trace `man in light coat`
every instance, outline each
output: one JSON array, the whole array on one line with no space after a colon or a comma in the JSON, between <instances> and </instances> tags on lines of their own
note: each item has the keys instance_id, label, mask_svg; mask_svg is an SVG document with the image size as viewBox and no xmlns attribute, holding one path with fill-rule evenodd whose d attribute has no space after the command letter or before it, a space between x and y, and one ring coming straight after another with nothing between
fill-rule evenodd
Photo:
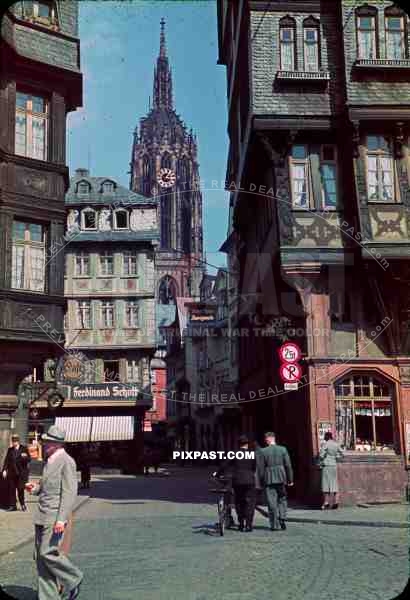
<instances>
[{"instance_id":1,"label":"man in light coat","mask_svg":"<svg viewBox=\"0 0 410 600\"><path fill-rule=\"evenodd\" d=\"M258 478L265 488L271 530L286 529L287 493L286 486L293 486L293 470L288 452L285 447L276 444L275 434L268 431L265 435L267 446L259 451L256 455Z\"/></svg>"},{"instance_id":2,"label":"man in light coat","mask_svg":"<svg viewBox=\"0 0 410 600\"><path fill-rule=\"evenodd\" d=\"M38 600L57 600L62 597L68 600L73 600L78 597L83 574L60 550L59 546L77 497L78 482L75 462L64 450L65 433L55 426L51 426L47 433L42 436L45 446L45 454L47 460L40 483L33 488L28 485L31 493L39 496L39 501L34 515L35 533L35 543L38 577Z\"/></svg>"}]
</instances>

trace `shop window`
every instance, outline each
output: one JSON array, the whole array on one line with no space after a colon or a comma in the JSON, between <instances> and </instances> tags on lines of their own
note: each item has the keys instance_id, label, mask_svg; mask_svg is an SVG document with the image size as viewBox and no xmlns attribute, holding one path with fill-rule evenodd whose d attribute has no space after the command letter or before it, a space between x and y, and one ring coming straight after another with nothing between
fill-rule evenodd
<instances>
[{"instance_id":1,"label":"shop window","mask_svg":"<svg viewBox=\"0 0 410 600\"><path fill-rule=\"evenodd\" d=\"M120 381L119 366L119 361L104 361L104 382L116 382Z\"/></svg>"},{"instance_id":2,"label":"shop window","mask_svg":"<svg viewBox=\"0 0 410 600\"><path fill-rule=\"evenodd\" d=\"M353 375L336 384L336 428L338 440L345 449L359 451L394 451L393 430L393 413L391 387L386 381L366 375Z\"/></svg>"},{"instance_id":3,"label":"shop window","mask_svg":"<svg viewBox=\"0 0 410 600\"><path fill-rule=\"evenodd\" d=\"M35 96L17 91L16 98L15 131L15 153L18 155L45 161L47 157L48 117L48 103L43 97Z\"/></svg>"},{"instance_id":4,"label":"shop window","mask_svg":"<svg viewBox=\"0 0 410 600\"><path fill-rule=\"evenodd\" d=\"M39 224L14 220L13 225L12 262L12 289L18 289L39 292L44 292L46 280L45 258L46 240L46 228Z\"/></svg>"}]
</instances>

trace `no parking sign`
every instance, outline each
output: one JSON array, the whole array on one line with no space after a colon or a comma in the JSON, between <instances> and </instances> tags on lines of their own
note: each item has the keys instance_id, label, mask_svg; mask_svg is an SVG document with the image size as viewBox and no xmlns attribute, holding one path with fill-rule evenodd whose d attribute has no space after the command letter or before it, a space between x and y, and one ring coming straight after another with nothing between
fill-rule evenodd
<instances>
[{"instance_id":1,"label":"no parking sign","mask_svg":"<svg viewBox=\"0 0 410 600\"><path fill-rule=\"evenodd\" d=\"M287 342L280 347L279 352L279 356L282 363L279 372L281 380L284 382L284 390L297 390L302 373L301 367L298 363L301 357L301 348L295 343L291 342Z\"/></svg>"}]
</instances>

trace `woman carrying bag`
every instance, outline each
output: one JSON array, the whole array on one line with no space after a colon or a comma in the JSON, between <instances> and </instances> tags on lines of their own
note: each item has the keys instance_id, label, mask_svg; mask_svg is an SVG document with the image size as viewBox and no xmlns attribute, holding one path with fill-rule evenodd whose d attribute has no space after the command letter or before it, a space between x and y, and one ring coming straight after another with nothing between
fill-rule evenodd
<instances>
[{"instance_id":1,"label":"woman carrying bag","mask_svg":"<svg viewBox=\"0 0 410 600\"><path fill-rule=\"evenodd\" d=\"M322 472L321 484L323 496L323 503L320 509L324 510L329 508L336 509L338 508L337 497L338 489L337 466L337 458L345 456L339 444L334 440L331 432L326 432L324 437L325 441L320 450L319 459Z\"/></svg>"}]
</instances>

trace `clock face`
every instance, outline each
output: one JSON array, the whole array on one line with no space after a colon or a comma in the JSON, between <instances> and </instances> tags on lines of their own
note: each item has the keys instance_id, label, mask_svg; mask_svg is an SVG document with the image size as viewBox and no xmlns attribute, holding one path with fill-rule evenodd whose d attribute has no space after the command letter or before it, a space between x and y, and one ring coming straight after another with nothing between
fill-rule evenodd
<instances>
[{"instance_id":1,"label":"clock face","mask_svg":"<svg viewBox=\"0 0 410 600\"><path fill-rule=\"evenodd\" d=\"M171 169L167 168L162 168L159 172L158 182L161 187L166 188L172 187L175 183L176 179L176 177L174 173Z\"/></svg>"}]
</instances>

